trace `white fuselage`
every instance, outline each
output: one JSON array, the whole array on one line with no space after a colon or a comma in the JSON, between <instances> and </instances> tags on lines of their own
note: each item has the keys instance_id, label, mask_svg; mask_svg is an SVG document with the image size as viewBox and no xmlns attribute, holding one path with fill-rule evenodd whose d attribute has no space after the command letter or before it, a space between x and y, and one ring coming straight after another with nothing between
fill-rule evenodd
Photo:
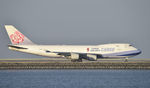
<instances>
[{"instance_id":1,"label":"white fuselage","mask_svg":"<svg viewBox=\"0 0 150 88\"><path fill-rule=\"evenodd\" d=\"M59 55L58 53L70 53L87 54L97 55L101 55L103 56L98 58L114 58L121 57L119 58L124 57L129 57L137 55L141 53L142 52L131 45L129 44L104 44L102 45L15 45L19 47L28 48L26 49L18 49L11 47L9 47L9 49L16 50L16 51L20 51L28 53L40 55L44 56L55 57L63 57L63 55Z\"/></svg>"}]
</instances>

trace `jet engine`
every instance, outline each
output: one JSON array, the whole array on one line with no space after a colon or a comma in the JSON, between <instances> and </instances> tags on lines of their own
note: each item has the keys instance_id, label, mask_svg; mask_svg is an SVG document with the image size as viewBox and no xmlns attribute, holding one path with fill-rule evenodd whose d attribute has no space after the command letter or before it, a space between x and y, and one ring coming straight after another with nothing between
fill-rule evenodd
<instances>
[{"instance_id":1,"label":"jet engine","mask_svg":"<svg viewBox=\"0 0 150 88\"><path fill-rule=\"evenodd\" d=\"M97 59L97 55L87 54L87 59L91 61L96 61Z\"/></svg>"},{"instance_id":2,"label":"jet engine","mask_svg":"<svg viewBox=\"0 0 150 88\"><path fill-rule=\"evenodd\" d=\"M82 58L80 58L80 55L75 53L71 53L69 57L67 58L71 59L72 62L82 62Z\"/></svg>"},{"instance_id":3,"label":"jet engine","mask_svg":"<svg viewBox=\"0 0 150 88\"><path fill-rule=\"evenodd\" d=\"M71 53L70 58L70 59L75 60L79 59L79 54L73 53Z\"/></svg>"}]
</instances>

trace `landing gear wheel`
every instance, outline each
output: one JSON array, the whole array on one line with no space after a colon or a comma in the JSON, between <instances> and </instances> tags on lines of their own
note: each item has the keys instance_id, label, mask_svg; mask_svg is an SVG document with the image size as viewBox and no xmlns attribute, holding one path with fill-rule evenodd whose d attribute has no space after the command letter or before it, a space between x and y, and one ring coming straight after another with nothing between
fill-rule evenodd
<instances>
[{"instance_id":1,"label":"landing gear wheel","mask_svg":"<svg viewBox=\"0 0 150 88\"><path fill-rule=\"evenodd\" d=\"M82 59L78 59L78 62L82 62Z\"/></svg>"},{"instance_id":2,"label":"landing gear wheel","mask_svg":"<svg viewBox=\"0 0 150 88\"><path fill-rule=\"evenodd\" d=\"M124 62L128 62L128 58L126 58Z\"/></svg>"},{"instance_id":3,"label":"landing gear wheel","mask_svg":"<svg viewBox=\"0 0 150 88\"><path fill-rule=\"evenodd\" d=\"M71 62L82 62L82 59L78 59L76 60L71 60Z\"/></svg>"}]
</instances>

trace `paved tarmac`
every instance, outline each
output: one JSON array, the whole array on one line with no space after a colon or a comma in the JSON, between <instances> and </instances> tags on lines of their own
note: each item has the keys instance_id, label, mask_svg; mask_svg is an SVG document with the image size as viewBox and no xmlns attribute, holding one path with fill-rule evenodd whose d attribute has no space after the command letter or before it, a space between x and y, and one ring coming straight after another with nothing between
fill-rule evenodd
<instances>
[{"instance_id":1,"label":"paved tarmac","mask_svg":"<svg viewBox=\"0 0 150 88\"><path fill-rule=\"evenodd\" d=\"M42 62L71 62L71 60L63 58L10 58L2 59L1 57L0 62L27 62L25 63L30 62L28 63L35 62L39 62L37 63ZM93 61L83 60L83 62L125 62L125 59L98 59L97 61ZM139 59L134 58L130 58L129 60L128 58L128 62L150 62L150 59L141 59L137 58Z\"/></svg>"},{"instance_id":2,"label":"paved tarmac","mask_svg":"<svg viewBox=\"0 0 150 88\"><path fill-rule=\"evenodd\" d=\"M19 58L17 59L0 59L0 70L7 69L150 69L150 59L129 59L126 63L124 59L100 59L97 61L91 61L83 60L83 62L70 62L72 61L64 58Z\"/></svg>"}]
</instances>

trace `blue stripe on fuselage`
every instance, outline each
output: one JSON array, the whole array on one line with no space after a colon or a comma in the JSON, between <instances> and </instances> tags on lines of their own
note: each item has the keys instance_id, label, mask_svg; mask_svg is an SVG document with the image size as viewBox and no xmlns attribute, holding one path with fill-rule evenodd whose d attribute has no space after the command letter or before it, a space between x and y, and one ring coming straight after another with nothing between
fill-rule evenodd
<instances>
[{"instance_id":1,"label":"blue stripe on fuselage","mask_svg":"<svg viewBox=\"0 0 150 88\"><path fill-rule=\"evenodd\" d=\"M118 56L132 56L140 54L142 52L139 50L130 50L132 51L127 51L115 53L107 54L103 54L103 57Z\"/></svg>"}]
</instances>

